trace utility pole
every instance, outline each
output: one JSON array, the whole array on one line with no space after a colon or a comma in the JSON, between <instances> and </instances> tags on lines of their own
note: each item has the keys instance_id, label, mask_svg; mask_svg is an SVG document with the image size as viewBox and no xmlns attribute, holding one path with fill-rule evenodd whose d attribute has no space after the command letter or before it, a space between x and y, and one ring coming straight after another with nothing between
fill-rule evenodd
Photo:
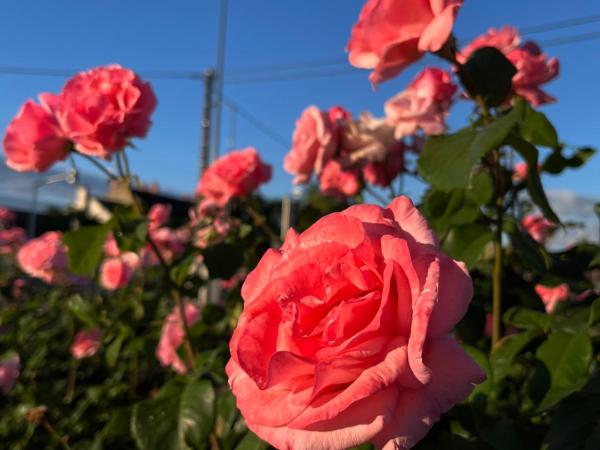
<instances>
[{"instance_id":1,"label":"utility pole","mask_svg":"<svg viewBox=\"0 0 600 450\"><path fill-rule=\"evenodd\" d=\"M214 136L212 158L215 159L219 156L220 148L222 107L225 64L226 40L227 35L228 13L228 0L220 0L217 51L216 75L217 89L216 87Z\"/></svg>"},{"instance_id":2,"label":"utility pole","mask_svg":"<svg viewBox=\"0 0 600 450\"><path fill-rule=\"evenodd\" d=\"M208 166L210 162L210 145L211 123L211 117L213 97L214 71L212 68L208 68L204 73L204 95L203 112L201 126L201 136L200 159L201 163L200 170L200 176Z\"/></svg>"}]
</instances>

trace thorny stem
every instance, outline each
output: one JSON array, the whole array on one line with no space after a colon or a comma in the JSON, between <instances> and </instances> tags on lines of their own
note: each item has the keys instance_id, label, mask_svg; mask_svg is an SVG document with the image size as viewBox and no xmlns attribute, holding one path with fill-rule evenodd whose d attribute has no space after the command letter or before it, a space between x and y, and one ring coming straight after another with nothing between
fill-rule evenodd
<instances>
[{"instance_id":1,"label":"thorny stem","mask_svg":"<svg viewBox=\"0 0 600 450\"><path fill-rule=\"evenodd\" d=\"M246 212L251 216L255 223L257 225L267 234L272 244L279 246L281 243L278 235L268 226L266 218L259 212L254 209L249 203L245 202L244 205Z\"/></svg>"}]
</instances>

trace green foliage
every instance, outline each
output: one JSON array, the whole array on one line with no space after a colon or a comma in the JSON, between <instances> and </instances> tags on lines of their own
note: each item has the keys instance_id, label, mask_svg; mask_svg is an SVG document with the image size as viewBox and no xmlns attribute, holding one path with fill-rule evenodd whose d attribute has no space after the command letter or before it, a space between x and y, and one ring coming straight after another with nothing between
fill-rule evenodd
<instances>
[{"instance_id":1,"label":"green foliage","mask_svg":"<svg viewBox=\"0 0 600 450\"><path fill-rule=\"evenodd\" d=\"M85 276L93 276L103 255L103 246L112 224L108 223L103 225L84 227L65 233L63 237L64 244L68 247L69 263L69 268L73 273Z\"/></svg>"}]
</instances>

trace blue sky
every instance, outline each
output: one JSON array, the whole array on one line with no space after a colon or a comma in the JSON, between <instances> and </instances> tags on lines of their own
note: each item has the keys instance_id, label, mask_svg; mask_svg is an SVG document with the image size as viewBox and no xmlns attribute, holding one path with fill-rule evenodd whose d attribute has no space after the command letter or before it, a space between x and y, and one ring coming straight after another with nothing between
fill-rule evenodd
<instances>
[{"instance_id":1,"label":"blue sky","mask_svg":"<svg viewBox=\"0 0 600 450\"><path fill-rule=\"evenodd\" d=\"M218 0L146 0L142 2L130 0L77 1L69 0L4 0L0 6L0 38L4 48L0 66L63 68L83 69L115 62L142 72L160 69L201 71L215 62ZM233 83L234 72L259 67L292 64L323 60L343 60L345 44L364 0L305 0L301 2L265 0L230 0L226 69L232 82L225 85L225 94L285 138L290 139L295 119L308 104L315 104L323 108L340 103L355 113L367 110L381 116L384 101L403 88L419 69L411 69L373 93L367 79L368 72L342 65L324 69L341 75L308 79L240 84ZM178 192L191 192L197 180L202 86L197 80L151 80L160 103L148 138L136 142L140 150L131 155L133 168L147 181L157 180L165 189ZM555 123L563 140L571 145L600 145L598 103L600 99L600 39L548 48L547 53L561 59L561 76L545 88L560 101L543 109ZM490 27L511 24L521 28L572 18L600 14L600 4L590 0L509 0L497 1L466 0L454 31L462 43ZM24 101L42 91L59 91L65 79L53 77L0 75L0 126L4 128ZM281 168L286 150L239 117L235 121L235 147L255 146L274 168L274 179L265 189L268 194L281 194L290 191L291 179ZM600 156L584 169L544 180L548 188L572 190L588 196L599 196ZM600 31L600 23L526 36L542 42L565 36ZM468 108L464 103L456 107L450 119L450 127L456 128L464 125ZM222 143L224 148L233 125L231 114L224 110ZM409 194L418 195L421 189L413 183L407 183Z\"/></svg>"}]
</instances>

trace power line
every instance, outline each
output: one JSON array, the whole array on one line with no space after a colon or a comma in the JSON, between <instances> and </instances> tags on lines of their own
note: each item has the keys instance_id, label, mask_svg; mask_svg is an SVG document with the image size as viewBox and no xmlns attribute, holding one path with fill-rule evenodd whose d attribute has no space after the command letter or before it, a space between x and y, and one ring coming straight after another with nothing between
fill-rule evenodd
<instances>
[{"instance_id":1,"label":"power line","mask_svg":"<svg viewBox=\"0 0 600 450\"><path fill-rule=\"evenodd\" d=\"M68 78L81 71L80 69L56 68L18 67L8 66L0 67L0 75L14 75L37 76L42 76ZM143 70L139 72L143 78L154 79L167 79L180 80L184 79L188 80L199 81L203 80L203 75L201 72L187 71L163 70Z\"/></svg>"},{"instance_id":2,"label":"power line","mask_svg":"<svg viewBox=\"0 0 600 450\"><path fill-rule=\"evenodd\" d=\"M539 33L574 27L594 23L600 22L600 15L591 15L582 17L569 19L543 24L522 28L520 31L522 35L526 35Z\"/></svg>"},{"instance_id":3,"label":"power line","mask_svg":"<svg viewBox=\"0 0 600 450\"><path fill-rule=\"evenodd\" d=\"M598 32L593 32L576 35L561 37L550 40L540 42L541 47L551 47L582 42L600 39L600 31L596 31Z\"/></svg>"},{"instance_id":4,"label":"power line","mask_svg":"<svg viewBox=\"0 0 600 450\"><path fill-rule=\"evenodd\" d=\"M234 113L240 116L274 142L282 146L286 150L288 150L290 145L290 141L272 129L253 114L229 98L224 96L222 102L226 106Z\"/></svg>"}]
</instances>

